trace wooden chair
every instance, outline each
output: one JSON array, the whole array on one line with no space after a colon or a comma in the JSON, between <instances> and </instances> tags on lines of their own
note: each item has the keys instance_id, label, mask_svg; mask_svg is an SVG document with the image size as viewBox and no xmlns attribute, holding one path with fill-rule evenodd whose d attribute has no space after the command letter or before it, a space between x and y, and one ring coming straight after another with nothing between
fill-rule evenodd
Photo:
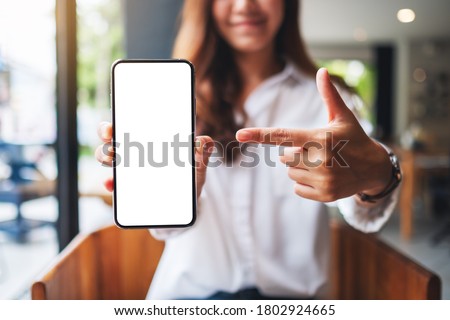
<instances>
[{"instance_id":1,"label":"wooden chair","mask_svg":"<svg viewBox=\"0 0 450 320\"><path fill-rule=\"evenodd\" d=\"M410 299L441 299L441 281L439 277L404 255L392 248L374 235L365 234L354 229L342 222L333 221L331 225L332 257L331 282L331 298L336 299L399 299L403 300Z\"/></svg>"},{"instance_id":2,"label":"wooden chair","mask_svg":"<svg viewBox=\"0 0 450 320\"><path fill-rule=\"evenodd\" d=\"M78 235L63 252L58 255L55 261L38 281L33 284L31 291L32 299L38 300L47 299L102 299L113 300L130 299L134 300L145 299L150 284L164 247L164 243L151 237L149 231L144 229L124 230L120 229L115 226L109 226L87 235Z\"/></svg>"},{"instance_id":3,"label":"wooden chair","mask_svg":"<svg viewBox=\"0 0 450 320\"><path fill-rule=\"evenodd\" d=\"M144 299L165 244L152 238L149 232L141 229L129 230L122 230L110 225L89 235L80 235L57 257L56 261L32 287L32 299ZM331 226L333 243L332 252L331 299L440 299L440 279L434 274L393 249L374 236L361 233L340 222L333 222Z\"/></svg>"}]
</instances>

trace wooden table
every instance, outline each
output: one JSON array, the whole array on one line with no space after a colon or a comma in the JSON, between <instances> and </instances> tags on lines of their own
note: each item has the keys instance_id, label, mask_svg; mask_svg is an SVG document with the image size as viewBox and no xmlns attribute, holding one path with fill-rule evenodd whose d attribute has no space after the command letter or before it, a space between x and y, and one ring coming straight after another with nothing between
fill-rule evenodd
<instances>
[{"instance_id":1,"label":"wooden table","mask_svg":"<svg viewBox=\"0 0 450 320\"><path fill-rule=\"evenodd\" d=\"M28 161L24 155L25 148L30 147L38 147L51 148L52 144L45 143L15 142L0 140L0 157L7 159L6 163L11 169L11 176L6 180L0 180L0 202L13 203L17 209L16 217L10 220L0 221L0 231L5 232L19 242L25 242L27 234L32 230L44 226L54 226L54 222L50 221L30 219L23 217L21 210L21 206L24 202L48 196L55 195L56 189L56 181L47 179L39 170L36 162ZM23 175L24 168L32 171L37 179L30 179Z\"/></svg>"}]
</instances>

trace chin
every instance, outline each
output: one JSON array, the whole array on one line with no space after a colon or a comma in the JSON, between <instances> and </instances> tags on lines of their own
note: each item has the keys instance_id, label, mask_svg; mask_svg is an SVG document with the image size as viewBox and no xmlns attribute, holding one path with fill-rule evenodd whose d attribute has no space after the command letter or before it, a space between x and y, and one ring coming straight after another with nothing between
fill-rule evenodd
<instances>
[{"instance_id":1,"label":"chin","mask_svg":"<svg viewBox=\"0 0 450 320\"><path fill-rule=\"evenodd\" d=\"M233 44L232 47L237 51L244 53L254 53L258 52L262 50L268 46L268 43L263 42L260 40L254 40L250 41L244 41L237 43Z\"/></svg>"}]
</instances>

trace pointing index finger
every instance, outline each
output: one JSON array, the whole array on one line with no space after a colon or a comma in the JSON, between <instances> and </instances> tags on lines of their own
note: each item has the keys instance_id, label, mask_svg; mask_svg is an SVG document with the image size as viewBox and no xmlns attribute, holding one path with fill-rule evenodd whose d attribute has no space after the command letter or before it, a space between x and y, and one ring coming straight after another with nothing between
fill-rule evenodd
<instances>
[{"instance_id":1,"label":"pointing index finger","mask_svg":"<svg viewBox=\"0 0 450 320\"><path fill-rule=\"evenodd\" d=\"M258 143L276 145L298 146L302 146L309 141L311 141L311 137L313 136L314 130L293 129L283 128L246 128L239 130L236 134L236 138L239 142Z\"/></svg>"}]
</instances>

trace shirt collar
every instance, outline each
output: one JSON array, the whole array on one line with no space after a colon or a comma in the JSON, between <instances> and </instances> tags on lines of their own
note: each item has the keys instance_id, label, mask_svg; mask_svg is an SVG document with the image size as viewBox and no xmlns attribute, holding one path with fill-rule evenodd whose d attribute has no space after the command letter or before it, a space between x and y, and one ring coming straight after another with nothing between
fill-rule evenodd
<instances>
[{"instance_id":1,"label":"shirt collar","mask_svg":"<svg viewBox=\"0 0 450 320\"><path fill-rule=\"evenodd\" d=\"M282 71L278 73L271 76L265 80L257 87L253 91L248 97L245 103L244 107L249 116L254 116L268 106L268 104L258 101L260 96L265 92L276 86L286 82L289 80L293 80L298 83L305 79L306 76L300 71L292 61L286 59L286 64Z\"/></svg>"},{"instance_id":2,"label":"shirt collar","mask_svg":"<svg viewBox=\"0 0 450 320\"><path fill-rule=\"evenodd\" d=\"M273 75L265 80L261 84L257 89L260 87L269 87L285 81L289 79L289 78L293 78L299 82L304 78L304 75L298 70L296 66L292 61L287 59L284 67L282 71L278 73Z\"/></svg>"}]
</instances>

